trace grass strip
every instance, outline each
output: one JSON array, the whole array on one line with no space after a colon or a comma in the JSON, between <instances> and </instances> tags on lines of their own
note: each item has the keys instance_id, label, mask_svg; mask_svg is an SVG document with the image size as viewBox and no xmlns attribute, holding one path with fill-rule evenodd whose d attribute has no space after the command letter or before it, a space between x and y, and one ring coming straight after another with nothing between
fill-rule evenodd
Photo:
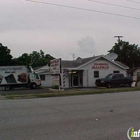
<instances>
[{"instance_id":1,"label":"grass strip","mask_svg":"<svg viewBox=\"0 0 140 140\"><path fill-rule=\"evenodd\" d=\"M84 95L95 94L100 94L109 93L124 92L135 91L139 91L140 89L140 87L137 87L133 88L115 88L105 89L107 88L101 89L88 90L86 91L87 90L81 91L73 91L65 92L67 91L60 92L44 93L40 94L42 93L30 94L24 94L20 95L22 94L16 95L18 94L13 95L15 94L10 95L6 95L5 98L10 99L23 99L38 98L42 98L53 97L68 96Z\"/></svg>"}]
</instances>

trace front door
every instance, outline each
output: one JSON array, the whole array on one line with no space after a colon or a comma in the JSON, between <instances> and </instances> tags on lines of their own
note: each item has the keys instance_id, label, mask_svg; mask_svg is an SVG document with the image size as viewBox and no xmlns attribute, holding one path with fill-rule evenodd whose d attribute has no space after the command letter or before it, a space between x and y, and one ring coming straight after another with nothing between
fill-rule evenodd
<instances>
[{"instance_id":1,"label":"front door","mask_svg":"<svg viewBox=\"0 0 140 140\"><path fill-rule=\"evenodd\" d=\"M79 75L77 71L73 73L72 76L72 85L75 86L79 86Z\"/></svg>"},{"instance_id":2,"label":"front door","mask_svg":"<svg viewBox=\"0 0 140 140\"><path fill-rule=\"evenodd\" d=\"M83 85L83 71L73 71L72 74L72 81L71 85L74 87L82 87Z\"/></svg>"}]
</instances>

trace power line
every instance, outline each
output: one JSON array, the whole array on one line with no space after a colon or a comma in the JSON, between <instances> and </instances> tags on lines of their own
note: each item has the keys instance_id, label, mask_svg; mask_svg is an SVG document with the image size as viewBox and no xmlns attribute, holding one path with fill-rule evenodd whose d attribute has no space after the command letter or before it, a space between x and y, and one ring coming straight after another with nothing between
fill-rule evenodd
<instances>
[{"instance_id":1,"label":"power line","mask_svg":"<svg viewBox=\"0 0 140 140\"><path fill-rule=\"evenodd\" d=\"M71 6L58 4L45 2L32 0L25 0L25 1L37 3L45 4L49 5L62 7L74 9L86 11L99 13L104 14L112 15L117 16L123 17L136 19L140 20L140 17L134 17L132 16L119 14L107 12L95 10L90 9L82 8Z\"/></svg>"},{"instance_id":2,"label":"power line","mask_svg":"<svg viewBox=\"0 0 140 140\"><path fill-rule=\"evenodd\" d=\"M133 10L140 10L140 9L131 7L124 6L110 3L105 2L101 2L94 0L88 0L88 1L102 4L113 6L124 8L130 9Z\"/></svg>"},{"instance_id":3,"label":"power line","mask_svg":"<svg viewBox=\"0 0 140 140\"><path fill-rule=\"evenodd\" d=\"M127 0L127 1L135 3L140 3L140 2L131 0Z\"/></svg>"}]
</instances>

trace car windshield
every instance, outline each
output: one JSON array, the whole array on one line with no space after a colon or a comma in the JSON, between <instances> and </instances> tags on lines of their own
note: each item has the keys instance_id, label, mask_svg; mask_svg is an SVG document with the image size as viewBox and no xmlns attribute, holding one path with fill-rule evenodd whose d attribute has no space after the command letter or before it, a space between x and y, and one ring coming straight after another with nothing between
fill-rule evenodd
<instances>
[{"instance_id":1,"label":"car windshield","mask_svg":"<svg viewBox=\"0 0 140 140\"><path fill-rule=\"evenodd\" d=\"M105 78L112 78L112 74L108 74Z\"/></svg>"}]
</instances>

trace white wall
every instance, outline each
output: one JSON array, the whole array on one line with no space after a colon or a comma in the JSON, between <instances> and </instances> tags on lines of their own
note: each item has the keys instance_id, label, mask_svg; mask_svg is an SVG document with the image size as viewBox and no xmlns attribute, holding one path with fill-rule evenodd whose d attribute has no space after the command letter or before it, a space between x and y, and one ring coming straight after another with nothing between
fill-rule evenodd
<instances>
[{"instance_id":1,"label":"white wall","mask_svg":"<svg viewBox=\"0 0 140 140\"><path fill-rule=\"evenodd\" d=\"M88 79L89 79L88 76L89 78L88 72L89 74L89 70L87 69L83 71L83 87L88 87L89 82Z\"/></svg>"},{"instance_id":2,"label":"white wall","mask_svg":"<svg viewBox=\"0 0 140 140\"><path fill-rule=\"evenodd\" d=\"M137 75L140 71L140 69L137 69L133 74L133 76L137 76Z\"/></svg>"},{"instance_id":3,"label":"white wall","mask_svg":"<svg viewBox=\"0 0 140 140\"><path fill-rule=\"evenodd\" d=\"M69 88L69 84L70 86L69 81L69 76L67 72L65 74L65 88Z\"/></svg>"},{"instance_id":4,"label":"white wall","mask_svg":"<svg viewBox=\"0 0 140 140\"><path fill-rule=\"evenodd\" d=\"M41 82L42 86L47 87L52 87L52 79L51 75L45 75L45 82L43 79Z\"/></svg>"}]
</instances>

